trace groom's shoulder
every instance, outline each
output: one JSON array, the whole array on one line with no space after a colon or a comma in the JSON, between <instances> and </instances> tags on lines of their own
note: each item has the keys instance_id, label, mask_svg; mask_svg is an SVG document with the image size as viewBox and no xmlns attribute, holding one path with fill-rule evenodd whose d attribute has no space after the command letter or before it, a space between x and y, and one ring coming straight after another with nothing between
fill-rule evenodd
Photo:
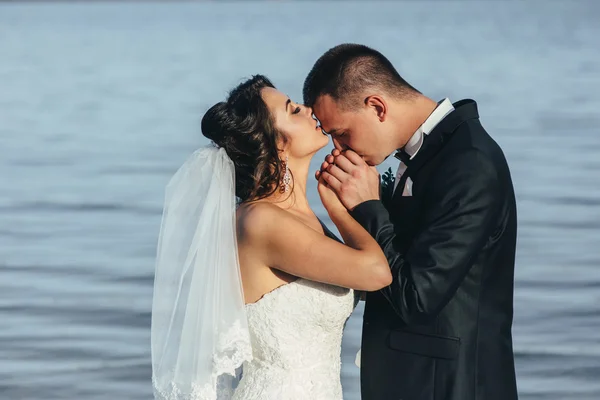
<instances>
[{"instance_id":1,"label":"groom's shoulder","mask_svg":"<svg viewBox=\"0 0 600 400\"><path fill-rule=\"evenodd\" d=\"M494 159L503 153L502 149L490 133L483 125L479 118L466 121L456 129L453 140L450 140L447 152L454 153L474 150L482 156Z\"/></svg>"},{"instance_id":2,"label":"groom's shoulder","mask_svg":"<svg viewBox=\"0 0 600 400\"><path fill-rule=\"evenodd\" d=\"M458 128L453 137L447 144L442 152L438 168L442 170L462 170L464 173L470 171L478 176L482 176L487 172L491 176L495 176L506 167L506 159L501 148L488 132L481 124L477 118L467 122Z\"/></svg>"}]
</instances>

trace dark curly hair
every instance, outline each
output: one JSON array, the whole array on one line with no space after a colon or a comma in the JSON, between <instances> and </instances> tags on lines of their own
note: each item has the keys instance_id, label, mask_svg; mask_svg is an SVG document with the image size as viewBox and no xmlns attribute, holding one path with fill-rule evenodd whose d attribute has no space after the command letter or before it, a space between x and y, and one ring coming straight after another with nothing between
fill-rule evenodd
<instances>
[{"instance_id":1,"label":"dark curly hair","mask_svg":"<svg viewBox=\"0 0 600 400\"><path fill-rule=\"evenodd\" d=\"M275 88L269 79L262 75L255 75L233 89L225 102L220 102L212 106L205 114L202 119L201 126L202 134L227 152L235 167L236 196L240 198L241 202L254 201L267 197L274 193L280 186L281 179L285 169L283 163L280 159L278 145L286 143L286 138L275 128L272 116L261 95L261 90L268 87Z\"/></svg>"}]
</instances>

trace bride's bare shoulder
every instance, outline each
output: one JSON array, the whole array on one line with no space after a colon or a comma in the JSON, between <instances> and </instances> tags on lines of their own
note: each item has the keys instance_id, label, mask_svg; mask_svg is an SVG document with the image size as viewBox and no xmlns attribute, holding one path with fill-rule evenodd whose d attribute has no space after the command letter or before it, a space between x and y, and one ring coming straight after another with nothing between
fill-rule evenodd
<instances>
[{"instance_id":1,"label":"bride's bare shoulder","mask_svg":"<svg viewBox=\"0 0 600 400\"><path fill-rule=\"evenodd\" d=\"M237 214L237 223L238 237L243 240L260 238L266 233L277 227L290 218L290 214L275 205L268 202L253 202L255 203L242 204L238 207Z\"/></svg>"}]
</instances>

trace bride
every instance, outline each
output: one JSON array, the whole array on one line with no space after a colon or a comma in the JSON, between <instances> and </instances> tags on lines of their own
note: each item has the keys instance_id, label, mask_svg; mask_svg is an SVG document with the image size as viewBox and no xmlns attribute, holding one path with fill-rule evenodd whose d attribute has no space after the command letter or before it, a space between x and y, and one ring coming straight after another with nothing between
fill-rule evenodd
<instances>
[{"instance_id":1,"label":"bride","mask_svg":"<svg viewBox=\"0 0 600 400\"><path fill-rule=\"evenodd\" d=\"M374 291L389 285L392 278L386 259L375 240L352 218L331 189L322 180L317 184L321 201L345 242L340 242L316 216L309 206L306 191L311 157L329 143L310 109L296 103L277 90L266 77L258 75L242 83L231 92L226 102L217 103L206 112L201 124L203 135L212 140L213 145L196 151L178 171L167 186L164 212L158 246L151 327L152 375L155 398L163 400L320 400L341 400L340 355L343 328L356 303L353 290Z\"/></svg>"}]
</instances>

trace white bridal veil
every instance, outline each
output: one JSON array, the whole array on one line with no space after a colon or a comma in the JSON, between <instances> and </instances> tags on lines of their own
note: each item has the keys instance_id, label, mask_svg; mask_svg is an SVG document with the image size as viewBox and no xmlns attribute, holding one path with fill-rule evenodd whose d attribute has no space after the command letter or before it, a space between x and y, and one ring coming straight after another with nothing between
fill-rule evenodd
<instances>
[{"instance_id":1,"label":"white bridal veil","mask_svg":"<svg viewBox=\"0 0 600 400\"><path fill-rule=\"evenodd\" d=\"M225 150L210 146L197 150L175 174L167 186L156 259L151 329L152 380L155 400L230 400L239 377L239 368L244 361L252 359L252 354L239 267L236 236L236 204L234 167Z\"/></svg>"}]
</instances>

